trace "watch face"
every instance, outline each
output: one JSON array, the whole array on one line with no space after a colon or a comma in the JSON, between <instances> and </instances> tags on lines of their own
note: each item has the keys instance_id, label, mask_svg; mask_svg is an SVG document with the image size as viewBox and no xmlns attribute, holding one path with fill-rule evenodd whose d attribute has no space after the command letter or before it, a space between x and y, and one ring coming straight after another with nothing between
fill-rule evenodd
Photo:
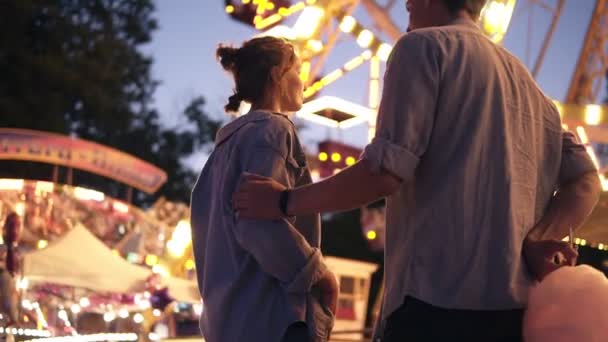
<instances>
[{"instance_id":1,"label":"watch face","mask_svg":"<svg viewBox=\"0 0 608 342\"><path fill-rule=\"evenodd\" d=\"M279 199L279 209L284 216L289 216L288 212L287 211L288 202L289 192L288 190L285 190L281 192Z\"/></svg>"}]
</instances>

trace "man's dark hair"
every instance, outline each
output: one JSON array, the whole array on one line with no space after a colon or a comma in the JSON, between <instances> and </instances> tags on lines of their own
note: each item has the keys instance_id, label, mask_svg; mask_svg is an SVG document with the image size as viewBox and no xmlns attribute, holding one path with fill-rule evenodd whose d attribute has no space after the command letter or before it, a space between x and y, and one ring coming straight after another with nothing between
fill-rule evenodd
<instances>
[{"instance_id":1,"label":"man's dark hair","mask_svg":"<svg viewBox=\"0 0 608 342\"><path fill-rule=\"evenodd\" d=\"M451 12L454 13L460 10L466 10L470 14L473 19L478 19L483 8L487 0L442 0L447 9Z\"/></svg>"}]
</instances>

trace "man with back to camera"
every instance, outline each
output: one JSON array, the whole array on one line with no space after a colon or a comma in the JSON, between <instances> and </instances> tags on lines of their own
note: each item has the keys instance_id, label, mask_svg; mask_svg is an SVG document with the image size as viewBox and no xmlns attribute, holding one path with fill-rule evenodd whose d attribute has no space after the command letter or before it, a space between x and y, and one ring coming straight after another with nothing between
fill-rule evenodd
<instances>
[{"instance_id":1,"label":"man with back to camera","mask_svg":"<svg viewBox=\"0 0 608 342\"><path fill-rule=\"evenodd\" d=\"M382 312L376 329L377 341L521 341L523 312L529 288L555 269L576 262L577 252L561 240L571 228L580 227L595 205L601 190L596 168L573 134L563 130L557 108L542 92L523 64L503 48L492 43L476 25L485 0L408 0L411 31L397 42L387 65L382 101L379 109L376 135L355 165L321 182L287 191L280 184L256 175L248 175L233 199L235 209L242 218L274 218L311 213L348 210L387 196L387 223L385 256L386 286ZM566 256L557 263L553 261L557 253Z\"/></svg>"}]
</instances>

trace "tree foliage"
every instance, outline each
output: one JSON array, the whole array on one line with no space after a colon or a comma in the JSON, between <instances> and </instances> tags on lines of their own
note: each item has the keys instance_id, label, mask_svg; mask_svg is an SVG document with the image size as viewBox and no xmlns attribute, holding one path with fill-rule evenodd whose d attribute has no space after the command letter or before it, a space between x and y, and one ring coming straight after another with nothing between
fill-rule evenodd
<instances>
[{"instance_id":1,"label":"tree foliage","mask_svg":"<svg viewBox=\"0 0 608 342\"><path fill-rule=\"evenodd\" d=\"M180 114L178 127L167 127L161 122L159 112L153 107L153 96L159 82L151 76L152 58L142 53L141 47L150 42L157 23L154 17L154 6L152 0L8 0L0 3L0 127L27 128L66 134L101 143L137 156L165 170L169 176L169 181L157 194L172 200L187 201L195 174L181 163L182 159L211 142L220 123L210 119L204 110L204 98L196 97ZM74 176L75 182L96 187L116 196L124 195L124 187L105 179L78 171ZM44 166L2 161L2 174L12 173L39 178L48 178L49 168ZM149 203L152 198L139 194L135 197L137 203Z\"/></svg>"}]
</instances>

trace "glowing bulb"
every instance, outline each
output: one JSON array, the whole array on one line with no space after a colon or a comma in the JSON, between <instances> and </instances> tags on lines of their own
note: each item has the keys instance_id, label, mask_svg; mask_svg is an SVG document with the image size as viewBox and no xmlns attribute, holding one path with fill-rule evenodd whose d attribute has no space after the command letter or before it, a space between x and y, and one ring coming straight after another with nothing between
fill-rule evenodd
<instances>
[{"instance_id":1,"label":"glowing bulb","mask_svg":"<svg viewBox=\"0 0 608 342\"><path fill-rule=\"evenodd\" d=\"M15 205L15 212L20 216L24 216L25 212L25 203L21 202L20 202Z\"/></svg>"},{"instance_id":2,"label":"glowing bulb","mask_svg":"<svg viewBox=\"0 0 608 342\"><path fill-rule=\"evenodd\" d=\"M331 157L332 161L336 163L341 161L341 155L338 153L332 153Z\"/></svg>"},{"instance_id":3,"label":"glowing bulb","mask_svg":"<svg viewBox=\"0 0 608 342\"><path fill-rule=\"evenodd\" d=\"M493 0L488 2L482 11L481 17L482 27L485 32L495 43L499 43L506 33L510 23L515 4L515 0L501 0L503 1Z\"/></svg>"},{"instance_id":4,"label":"glowing bulb","mask_svg":"<svg viewBox=\"0 0 608 342\"><path fill-rule=\"evenodd\" d=\"M589 139L583 126L578 126L576 129L577 134L582 144L586 144L589 143Z\"/></svg>"},{"instance_id":5,"label":"glowing bulb","mask_svg":"<svg viewBox=\"0 0 608 342\"><path fill-rule=\"evenodd\" d=\"M158 256L151 254L150 254L146 256L145 261L148 266L153 266L158 263Z\"/></svg>"},{"instance_id":6,"label":"glowing bulb","mask_svg":"<svg viewBox=\"0 0 608 342\"><path fill-rule=\"evenodd\" d=\"M86 297L82 297L84 298L81 298L79 302L80 306L85 308L89 306L90 304L90 302L88 298Z\"/></svg>"},{"instance_id":7,"label":"glowing bulb","mask_svg":"<svg viewBox=\"0 0 608 342\"><path fill-rule=\"evenodd\" d=\"M386 43L382 43L378 49L377 54L377 55L382 61L387 62L390 55L392 51L392 46Z\"/></svg>"},{"instance_id":8,"label":"glowing bulb","mask_svg":"<svg viewBox=\"0 0 608 342\"><path fill-rule=\"evenodd\" d=\"M560 117L561 119L563 116L563 105L559 102L555 100L553 100L554 105L555 105L557 110Z\"/></svg>"},{"instance_id":9,"label":"glowing bulb","mask_svg":"<svg viewBox=\"0 0 608 342\"><path fill-rule=\"evenodd\" d=\"M323 44L321 41L317 40L308 40L307 43L307 47L314 52L318 52L317 53L323 50Z\"/></svg>"},{"instance_id":10,"label":"glowing bulb","mask_svg":"<svg viewBox=\"0 0 608 342\"><path fill-rule=\"evenodd\" d=\"M17 289L23 290L27 290L29 286L29 282L28 278L24 277L17 281Z\"/></svg>"},{"instance_id":11,"label":"glowing bulb","mask_svg":"<svg viewBox=\"0 0 608 342\"><path fill-rule=\"evenodd\" d=\"M374 39L374 36L372 32L366 29L365 29L361 31L357 37L357 42L362 48L366 48L369 47Z\"/></svg>"},{"instance_id":12,"label":"glowing bulb","mask_svg":"<svg viewBox=\"0 0 608 342\"><path fill-rule=\"evenodd\" d=\"M160 274L163 277L168 277L169 275L169 271L164 267L158 264L157 264L152 267L153 274L154 273Z\"/></svg>"},{"instance_id":13,"label":"glowing bulb","mask_svg":"<svg viewBox=\"0 0 608 342\"><path fill-rule=\"evenodd\" d=\"M312 37L316 31L320 24L325 12L323 8L313 6L309 6L304 9L300 15L293 28L299 38L306 39Z\"/></svg>"},{"instance_id":14,"label":"glowing bulb","mask_svg":"<svg viewBox=\"0 0 608 342\"><path fill-rule=\"evenodd\" d=\"M311 170L311 177L313 182L317 182L320 178L320 174L319 170L314 169L316 170Z\"/></svg>"},{"instance_id":15,"label":"glowing bulb","mask_svg":"<svg viewBox=\"0 0 608 342\"><path fill-rule=\"evenodd\" d=\"M72 313L77 314L81 311L81 309L80 305L76 304L73 304L70 309L71 309Z\"/></svg>"},{"instance_id":16,"label":"glowing bulb","mask_svg":"<svg viewBox=\"0 0 608 342\"><path fill-rule=\"evenodd\" d=\"M320 152L318 157L320 161L322 161L323 162L328 160L328 154L325 152Z\"/></svg>"},{"instance_id":17,"label":"glowing bulb","mask_svg":"<svg viewBox=\"0 0 608 342\"><path fill-rule=\"evenodd\" d=\"M103 316L104 321L109 322L113 321L116 317L116 314L113 312L105 312Z\"/></svg>"},{"instance_id":18,"label":"glowing bulb","mask_svg":"<svg viewBox=\"0 0 608 342\"><path fill-rule=\"evenodd\" d=\"M75 198L85 201L95 201L99 202L104 201L105 197L105 195L101 192L89 189L79 187L75 187L74 190L74 194L73 192Z\"/></svg>"},{"instance_id":19,"label":"glowing bulb","mask_svg":"<svg viewBox=\"0 0 608 342\"><path fill-rule=\"evenodd\" d=\"M341 30L346 33L348 33L352 32L355 27L357 23L355 19L351 16L345 16L342 20L339 26L340 30Z\"/></svg>"},{"instance_id":20,"label":"glowing bulb","mask_svg":"<svg viewBox=\"0 0 608 342\"><path fill-rule=\"evenodd\" d=\"M58 311L58 317L63 320L66 321L68 320L68 316L66 311L62 309Z\"/></svg>"},{"instance_id":21,"label":"glowing bulb","mask_svg":"<svg viewBox=\"0 0 608 342\"><path fill-rule=\"evenodd\" d=\"M375 240L377 237L377 233L375 231L371 230L367 232L366 236L368 240Z\"/></svg>"},{"instance_id":22,"label":"glowing bulb","mask_svg":"<svg viewBox=\"0 0 608 342\"><path fill-rule=\"evenodd\" d=\"M179 221L172 234L171 239L167 243L167 249L170 254L174 257L179 258L183 256L187 247L191 242L191 227L189 221L184 220Z\"/></svg>"},{"instance_id":23,"label":"glowing bulb","mask_svg":"<svg viewBox=\"0 0 608 342\"><path fill-rule=\"evenodd\" d=\"M203 310L203 306L202 303L196 303L198 304L193 304L193 310L195 314L199 316L201 315Z\"/></svg>"},{"instance_id":24,"label":"glowing bulb","mask_svg":"<svg viewBox=\"0 0 608 342\"><path fill-rule=\"evenodd\" d=\"M134 301L140 308L145 310L151 306L149 299L145 298L145 295L137 294L136 293Z\"/></svg>"},{"instance_id":25,"label":"glowing bulb","mask_svg":"<svg viewBox=\"0 0 608 342\"><path fill-rule=\"evenodd\" d=\"M601 122L602 114L601 110L601 106L599 105L591 104L593 105L587 105L585 108L585 123L589 125L597 125Z\"/></svg>"},{"instance_id":26,"label":"glowing bulb","mask_svg":"<svg viewBox=\"0 0 608 342\"><path fill-rule=\"evenodd\" d=\"M225 9L226 13L230 14L234 13L235 9L234 6L230 5L227 5Z\"/></svg>"},{"instance_id":27,"label":"glowing bulb","mask_svg":"<svg viewBox=\"0 0 608 342\"><path fill-rule=\"evenodd\" d=\"M346 164L347 166L351 166L355 164L356 163L356 159L354 157L350 156L346 158Z\"/></svg>"},{"instance_id":28,"label":"glowing bulb","mask_svg":"<svg viewBox=\"0 0 608 342\"><path fill-rule=\"evenodd\" d=\"M10 190L21 191L23 188L24 184L24 180L22 179L0 179L0 190Z\"/></svg>"},{"instance_id":29,"label":"glowing bulb","mask_svg":"<svg viewBox=\"0 0 608 342\"><path fill-rule=\"evenodd\" d=\"M128 213L129 211L129 206L126 204L121 202L115 201L114 200L112 207L113 205L113 209L121 213Z\"/></svg>"},{"instance_id":30,"label":"glowing bulb","mask_svg":"<svg viewBox=\"0 0 608 342\"><path fill-rule=\"evenodd\" d=\"M32 304L29 300L25 299L23 300L22 301L22 307L27 310L32 310L33 308Z\"/></svg>"},{"instance_id":31,"label":"glowing bulb","mask_svg":"<svg viewBox=\"0 0 608 342\"><path fill-rule=\"evenodd\" d=\"M46 240L42 240L42 239L37 242L37 247L38 249L42 249L48 246L48 241Z\"/></svg>"},{"instance_id":32,"label":"glowing bulb","mask_svg":"<svg viewBox=\"0 0 608 342\"><path fill-rule=\"evenodd\" d=\"M142 323L144 320L144 318L142 314L138 313L136 313L133 318L134 322L138 324Z\"/></svg>"},{"instance_id":33,"label":"glowing bulb","mask_svg":"<svg viewBox=\"0 0 608 342\"><path fill-rule=\"evenodd\" d=\"M125 309L121 309L120 311L119 309L119 317L123 318L123 319L128 317L129 316L129 312Z\"/></svg>"}]
</instances>

